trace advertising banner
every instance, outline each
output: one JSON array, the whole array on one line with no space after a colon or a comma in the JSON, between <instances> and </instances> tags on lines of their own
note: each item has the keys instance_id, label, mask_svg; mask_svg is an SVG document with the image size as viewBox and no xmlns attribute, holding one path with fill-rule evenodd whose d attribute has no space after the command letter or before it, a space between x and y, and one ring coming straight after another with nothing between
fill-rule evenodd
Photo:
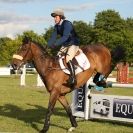
<instances>
[{"instance_id":1,"label":"advertising banner","mask_svg":"<svg viewBox=\"0 0 133 133\"><path fill-rule=\"evenodd\" d=\"M114 120L122 121L133 122L133 97L123 96L105 95L95 94L91 94L92 98L91 98L90 117L93 118L107 119Z\"/></svg>"},{"instance_id":2,"label":"advertising banner","mask_svg":"<svg viewBox=\"0 0 133 133\"><path fill-rule=\"evenodd\" d=\"M84 85L79 88L73 91L73 95L72 106L71 104L72 108L73 114L75 116L81 117L84 117L85 103L85 87L84 89L85 85Z\"/></svg>"},{"instance_id":3,"label":"advertising banner","mask_svg":"<svg viewBox=\"0 0 133 133\"><path fill-rule=\"evenodd\" d=\"M87 120L89 117L89 106L90 102L89 104L90 101L88 97L90 95L90 91L89 84L91 79L89 80L88 80L86 84L85 84L79 88L75 89L73 92L72 98L72 102L71 106L72 110L74 116L81 117Z\"/></svg>"}]
</instances>

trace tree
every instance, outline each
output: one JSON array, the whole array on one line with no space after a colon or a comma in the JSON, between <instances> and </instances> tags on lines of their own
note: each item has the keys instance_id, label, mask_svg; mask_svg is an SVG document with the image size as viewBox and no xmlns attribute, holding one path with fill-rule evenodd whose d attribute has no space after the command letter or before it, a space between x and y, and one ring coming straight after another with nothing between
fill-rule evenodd
<instances>
[{"instance_id":1,"label":"tree","mask_svg":"<svg viewBox=\"0 0 133 133\"><path fill-rule=\"evenodd\" d=\"M39 35L35 33L32 31L24 31L22 35L18 35L14 40L10 40L12 39L6 37L4 38L0 38L0 52L1 50L0 55L0 65L5 65L9 64L12 58L12 55L17 51L18 47L22 44L22 40L26 37L30 39L32 41L34 41L38 43L38 44L45 45L46 43L46 42L43 36L41 35Z\"/></svg>"},{"instance_id":2,"label":"tree","mask_svg":"<svg viewBox=\"0 0 133 133\"><path fill-rule=\"evenodd\" d=\"M120 17L119 13L114 11L115 10L106 10L108 11L103 11L98 13L96 16L94 23L95 35L95 41L101 41L107 43L108 43L109 47L113 47L113 45L116 45L116 42L120 44L122 39L120 35L122 30L125 29L125 21Z\"/></svg>"},{"instance_id":3,"label":"tree","mask_svg":"<svg viewBox=\"0 0 133 133\"><path fill-rule=\"evenodd\" d=\"M8 50L6 46L11 40L11 39L7 37L3 37L1 38L0 39L0 52L1 50L0 55L0 65L3 65L7 63L8 55L10 54L7 53L7 49Z\"/></svg>"},{"instance_id":4,"label":"tree","mask_svg":"<svg viewBox=\"0 0 133 133\"><path fill-rule=\"evenodd\" d=\"M32 41L33 41L42 45L45 45L46 43L45 39L44 39L43 35L38 35L38 34L31 30L32 31L27 31L23 32L23 34L22 35L18 35L19 39L20 37L22 41L24 38L28 38Z\"/></svg>"},{"instance_id":5,"label":"tree","mask_svg":"<svg viewBox=\"0 0 133 133\"><path fill-rule=\"evenodd\" d=\"M133 62L133 19L131 18L127 18L126 23L127 28L126 26L126 28L123 32L123 33L125 37L125 46L127 50L127 59L129 63Z\"/></svg>"},{"instance_id":6,"label":"tree","mask_svg":"<svg viewBox=\"0 0 133 133\"><path fill-rule=\"evenodd\" d=\"M4 64L4 66L10 63L13 55L17 50L18 48L22 43L22 41L18 38L17 38L14 40L13 40L9 38L0 38L0 40L4 40L2 44L1 45L0 51L1 49L0 58L0 65L3 66Z\"/></svg>"},{"instance_id":7,"label":"tree","mask_svg":"<svg viewBox=\"0 0 133 133\"><path fill-rule=\"evenodd\" d=\"M120 17L119 13L114 11L115 10L107 10L105 11L99 12L96 16L94 23L94 28L95 34L94 38L95 42L102 42L106 44L104 45L106 45L111 49L115 49L113 48L117 46L118 45L122 45L124 48L125 44L124 45L125 41L125 37L123 33L123 32L126 28L126 21Z\"/></svg>"},{"instance_id":8,"label":"tree","mask_svg":"<svg viewBox=\"0 0 133 133\"><path fill-rule=\"evenodd\" d=\"M80 44L82 45L86 45L90 44L93 40L92 41L93 30L93 26L90 24L88 24L82 21L74 21L73 24L76 32L80 40Z\"/></svg>"},{"instance_id":9,"label":"tree","mask_svg":"<svg viewBox=\"0 0 133 133\"><path fill-rule=\"evenodd\" d=\"M117 31L118 32L124 29L122 28L125 28L125 23L124 19L121 18L118 12L117 12L113 10L107 10L105 11L99 12L96 16L94 24L95 28L100 29L102 29L106 31L111 32Z\"/></svg>"},{"instance_id":10,"label":"tree","mask_svg":"<svg viewBox=\"0 0 133 133\"><path fill-rule=\"evenodd\" d=\"M126 21L128 31L129 30L133 30L133 18L127 18Z\"/></svg>"},{"instance_id":11,"label":"tree","mask_svg":"<svg viewBox=\"0 0 133 133\"><path fill-rule=\"evenodd\" d=\"M54 29L54 27L50 27L46 29L45 30L45 34L43 34L44 39L45 37L46 42L48 42L48 40L49 40Z\"/></svg>"}]
</instances>

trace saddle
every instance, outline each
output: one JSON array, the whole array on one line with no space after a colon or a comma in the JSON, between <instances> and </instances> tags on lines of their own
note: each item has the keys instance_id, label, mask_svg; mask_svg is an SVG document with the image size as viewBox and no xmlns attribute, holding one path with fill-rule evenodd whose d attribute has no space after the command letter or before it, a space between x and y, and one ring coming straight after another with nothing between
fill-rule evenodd
<instances>
[{"instance_id":1,"label":"saddle","mask_svg":"<svg viewBox=\"0 0 133 133\"><path fill-rule=\"evenodd\" d=\"M90 63L88 59L81 49L79 49L76 54L74 58L72 60L73 65L74 63L75 74L77 74L85 70L89 69L90 65ZM69 70L68 70L66 61L66 57L67 56L63 55L59 57L59 63L61 68L66 74L70 74Z\"/></svg>"}]
</instances>

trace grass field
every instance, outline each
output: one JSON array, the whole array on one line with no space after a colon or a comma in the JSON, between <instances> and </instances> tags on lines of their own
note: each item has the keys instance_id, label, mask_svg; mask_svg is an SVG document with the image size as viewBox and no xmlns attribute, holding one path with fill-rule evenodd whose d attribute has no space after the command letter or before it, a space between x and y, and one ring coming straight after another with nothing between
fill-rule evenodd
<instances>
[{"instance_id":1,"label":"grass field","mask_svg":"<svg viewBox=\"0 0 133 133\"><path fill-rule=\"evenodd\" d=\"M44 118L46 111L49 97L49 93L47 92L46 92L45 88L40 88L36 87L36 76L31 75L27 76L26 81L27 85L25 87L21 87L19 84L20 80L19 81L19 76L15 75L8 77L0 77L0 133L4 132L13 133L13 132L20 133L38 133L41 128L42 130ZM86 121L82 120L78 120L78 126L74 133L128 133L133 133L133 124L124 122L119 122L100 120L92 120ZM57 102L56 107L54 113L51 118L51 125L48 133L66 133L68 128L70 127L70 123L65 111L64 110L61 105ZM128 89L122 88L106 88L104 94L111 94L122 95L129 96L127 95L133 96L133 88ZM71 94L68 94L67 97L70 103L71 99Z\"/></svg>"}]
</instances>

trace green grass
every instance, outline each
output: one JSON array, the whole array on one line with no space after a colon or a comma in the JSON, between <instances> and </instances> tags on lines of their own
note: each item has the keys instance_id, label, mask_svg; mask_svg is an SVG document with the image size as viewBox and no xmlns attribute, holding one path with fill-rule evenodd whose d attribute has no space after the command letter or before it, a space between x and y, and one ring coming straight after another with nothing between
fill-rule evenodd
<instances>
[{"instance_id":1,"label":"green grass","mask_svg":"<svg viewBox=\"0 0 133 133\"><path fill-rule=\"evenodd\" d=\"M43 123L47 108L49 96L49 93L44 89L46 88L40 88L36 87L36 76L32 75L27 76L26 79L26 84L28 84L24 87L19 86L20 78L20 77L16 75L12 75L14 76L4 77L0 77L0 133L3 132L7 132L28 133L38 133L41 128L42 130L43 124ZM74 133L107 133L105 132L112 133L132 133L133 131L133 124L129 123L100 120L92 120L86 121L82 120L78 120L78 126ZM64 110L61 105L57 102L54 113L51 118L51 125L48 133L66 133L67 130L70 126L70 122ZM104 94L110 94L123 95L127 96L128 95L133 96L133 89L117 88L109 88L105 89ZM67 97L70 103L71 99L71 94L68 94Z\"/></svg>"}]
</instances>

